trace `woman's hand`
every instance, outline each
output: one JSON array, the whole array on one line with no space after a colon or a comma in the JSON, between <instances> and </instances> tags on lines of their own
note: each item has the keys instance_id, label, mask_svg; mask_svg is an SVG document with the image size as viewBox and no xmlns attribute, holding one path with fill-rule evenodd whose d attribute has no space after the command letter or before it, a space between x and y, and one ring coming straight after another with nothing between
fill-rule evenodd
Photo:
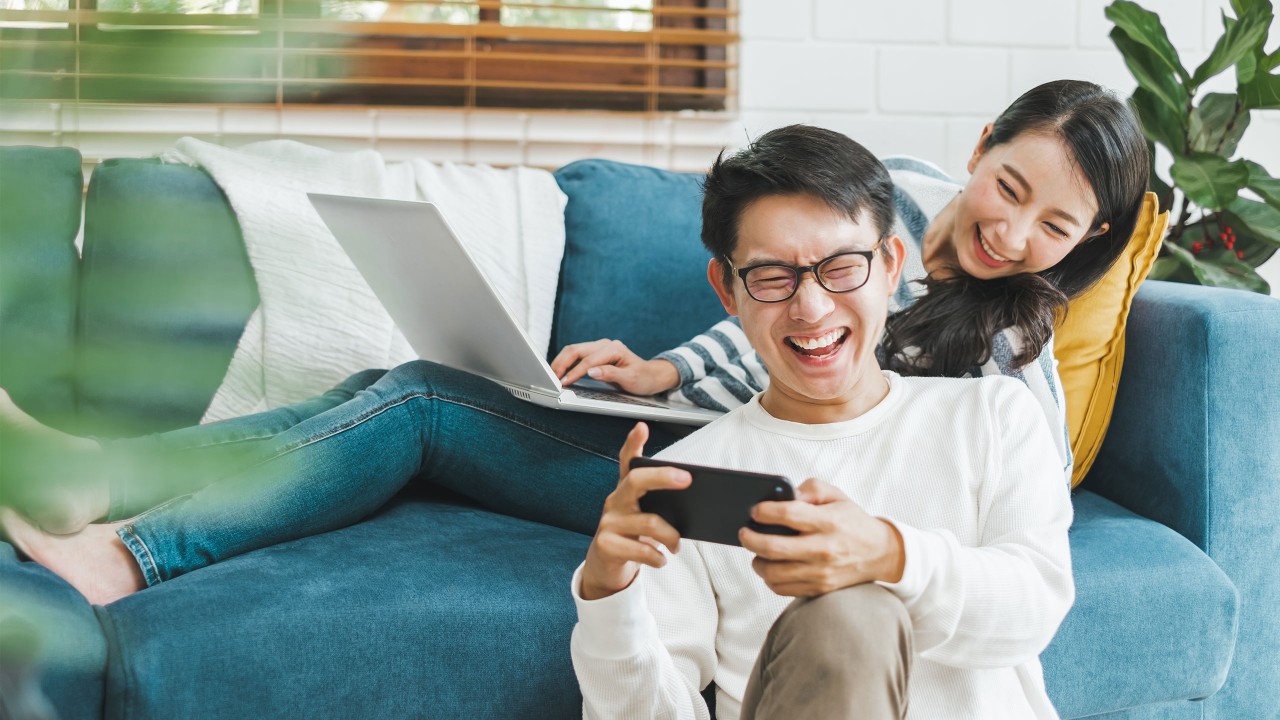
<instances>
[{"instance_id":1,"label":"woman's hand","mask_svg":"<svg viewBox=\"0 0 1280 720\"><path fill-rule=\"evenodd\" d=\"M901 536L891 523L870 515L835 487L810 478L797 489L797 501L760 503L752 509L752 519L765 524L785 525L800 531L798 536L767 535L743 527L739 535L742 545L757 556L752 562L753 569L776 594L787 596L808 597L871 581L898 582L901 578L905 562Z\"/></svg>"},{"instance_id":2,"label":"woman's hand","mask_svg":"<svg viewBox=\"0 0 1280 720\"><path fill-rule=\"evenodd\" d=\"M674 365L666 360L644 360L618 340L603 339L594 341L569 345L562 349L550 365L565 387L587 375L597 380L614 384L626 392L638 395L652 395L675 388L679 383L679 374Z\"/></svg>"},{"instance_id":3,"label":"woman's hand","mask_svg":"<svg viewBox=\"0 0 1280 720\"><path fill-rule=\"evenodd\" d=\"M643 423L638 423L628 435L620 454L620 479L618 487L607 497L597 531L588 550L581 577L580 596L586 600L595 600L610 596L628 587L638 574L640 565L648 565L656 568L665 565L667 559L652 541L660 543L673 552L678 551L680 537L677 531L658 515L640 512L638 501L648 491L658 489L680 489L688 486L692 479L688 472L674 468L639 468L629 472L630 460L640 455L648 438L648 427Z\"/></svg>"}]
</instances>

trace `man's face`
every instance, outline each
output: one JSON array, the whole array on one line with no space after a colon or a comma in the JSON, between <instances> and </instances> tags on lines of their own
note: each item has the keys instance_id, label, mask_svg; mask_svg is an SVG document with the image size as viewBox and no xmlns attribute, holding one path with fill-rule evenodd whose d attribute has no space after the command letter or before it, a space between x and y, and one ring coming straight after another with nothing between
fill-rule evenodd
<instances>
[{"instance_id":1,"label":"man's face","mask_svg":"<svg viewBox=\"0 0 1280 720\"><path fill-rule=\"evenodd\" d=\"M763 303L751 298L736 273L726 286L720 264L713 260L708 275L728 312L739 316L745 333L769 371L771 383L760 400L768 412L781 419L807 423L828 423L858 416L879 401L886 388L874 352L886 320L889 299L896 287L904 250L901 240L895 236L885 239L884 249L872 258L868 282L854 291L837 294L824 289L810 272L804 274L794 295L783 302ZM730 258L737 269L769 262L805 267L842 252L875 249L880 235L864 212L857 221L835 211L819 199L806 195L764 196L746 207L740 219L738 245Z\"/></svg>"}]
</instances>

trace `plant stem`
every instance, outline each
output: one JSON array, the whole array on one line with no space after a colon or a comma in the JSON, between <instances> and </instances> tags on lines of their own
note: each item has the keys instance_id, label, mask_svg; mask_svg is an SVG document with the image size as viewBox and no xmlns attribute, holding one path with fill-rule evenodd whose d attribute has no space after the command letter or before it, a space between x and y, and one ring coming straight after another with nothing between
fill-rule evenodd
<instances>
[{"instance_id":1,"label":"plant stem","mask_svg":"<svg viewBox=\"0 0 1280 720\"><path fill-rule=\"evenodd\" d=\"M1228 137L1230 136L1243 108L1243 102L1237 93L1232 115L1215 148L1215 154L1222 155L1224 147Z\"/></svg>"},{"instance_id":2,"label":"plant stem","mask_svg":"<svg viewBox=\"0 0 1280 720\"><path fill-rule=\"evenodd\" d=\"M1175 216L1178 218L1174 226L1168 235L1168 241L1176 243L1179 241L1184 232L1192 211L1191 206L1184 193L1178 197L1179 208Z\"/></svg>"}]
</instances>

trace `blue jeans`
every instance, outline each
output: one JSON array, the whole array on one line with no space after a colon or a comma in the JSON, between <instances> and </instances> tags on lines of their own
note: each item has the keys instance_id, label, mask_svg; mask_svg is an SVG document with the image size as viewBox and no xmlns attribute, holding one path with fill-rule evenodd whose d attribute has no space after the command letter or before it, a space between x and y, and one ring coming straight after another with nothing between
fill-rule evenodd
<instances>
[{"instance_id":1,"label":"blue jeans","mask_svg":"<svg viewBox=\"0 0 1280 720\"><path fill-rule=\"evenodd\" d=\"M344 527L370 515L414 478L451 490L493 511L589 534L595 530L605 497L617 484L617 453L633 420L553 410L518 400L492 381L426 361L415 361L390 370L359 373L324 395L293 406L213 424L105 444L112 480L112 518L135 516L117 531L151 585L251 550ZM673 442L678 435L653 425L647 455Z\"/></svg>"}]
</instances>

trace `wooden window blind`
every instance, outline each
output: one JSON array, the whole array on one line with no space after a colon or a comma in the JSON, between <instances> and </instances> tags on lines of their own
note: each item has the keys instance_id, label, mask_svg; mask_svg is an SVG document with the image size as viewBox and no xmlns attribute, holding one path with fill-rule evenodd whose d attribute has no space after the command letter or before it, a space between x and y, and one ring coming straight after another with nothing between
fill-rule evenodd
<instances>
[{"instance_id":1,"label":"wooden window blind","mask_svg":"<svg viewBox=\"0 0 1280 720\"><path fill-rule=\"evenodd\" d=\"M433 0L0 0L0 99L75 102L415 106L429 107L598 109L632 111L731 110L734 97L737 33L734 0L481 0L469 2Z\"/></svg>"}]
</instances>

